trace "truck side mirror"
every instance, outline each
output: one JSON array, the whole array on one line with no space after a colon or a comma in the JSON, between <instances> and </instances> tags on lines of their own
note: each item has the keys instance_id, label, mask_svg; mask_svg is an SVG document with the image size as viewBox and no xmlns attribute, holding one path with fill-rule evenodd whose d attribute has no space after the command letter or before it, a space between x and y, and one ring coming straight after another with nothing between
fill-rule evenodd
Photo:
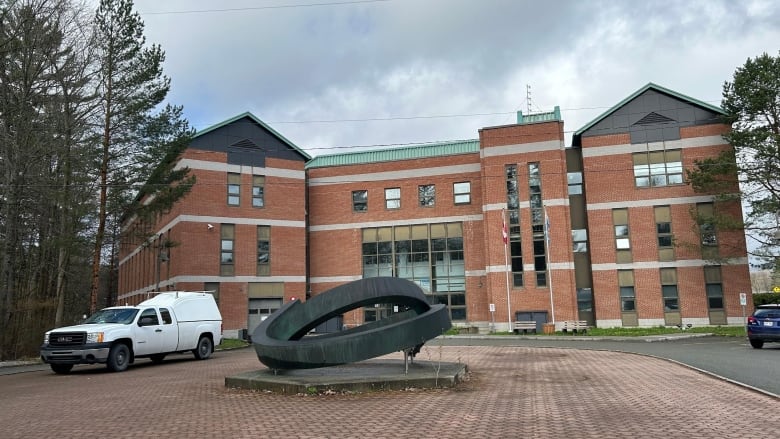
<instances>
[{"instance_id":1,"label":"truck side mirror","mask_svg":"<svg viewBox=\"0 0 780 439\"><path fill-rule=\"evenodd\" d=\"M139 328L141 326L147 326L154 325L157 323L154 317L152 316L142 316L139 320L138 324Z\"/></svg>"}]
</instances>

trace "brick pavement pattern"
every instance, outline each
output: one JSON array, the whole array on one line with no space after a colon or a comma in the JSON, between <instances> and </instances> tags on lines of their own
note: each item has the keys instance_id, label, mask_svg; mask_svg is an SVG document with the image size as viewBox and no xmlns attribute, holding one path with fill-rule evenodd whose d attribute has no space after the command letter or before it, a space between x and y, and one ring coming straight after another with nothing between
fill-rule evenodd
<instances>
[{"instance_id":1,"label":"brick pavement pattern","mask_svg":"<svg viewBox=\"0 0 780 439\"><path fill-rule=\"evenodd\" d=\"M208 361L194 361L190 355L173 355L160 366L143 359L122 373L108 373L103 366L77 366L70 375L56 375L47 370L0 377L0 436L7 438L94 438L117 437L150 438L483 438L660 438L726 438L765 437L769 420L777 418L779 400L663 360L634 354L566 349L514 347L424 347L417 359L466 362L470 370L469 379L454 390L414 390L342 395L282 395L225 388L224 377L261 367L252 348L217 353ZM400 353L386 357L401 358Z\"/></svg>"}]
</instances>

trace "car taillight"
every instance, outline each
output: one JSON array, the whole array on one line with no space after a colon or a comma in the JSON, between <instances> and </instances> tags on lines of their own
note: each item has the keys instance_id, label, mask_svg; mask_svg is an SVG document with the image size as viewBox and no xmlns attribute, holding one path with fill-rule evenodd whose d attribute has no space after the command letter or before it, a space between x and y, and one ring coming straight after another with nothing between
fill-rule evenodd
<instances>
[{"instance_id":1,"label":"car taillight","mask_svg":"<svg viewBox=\"0 0 780 439\"><path fill-rule=\"evenodd\" d=\"M757 325L758 323L755 317L751 316L750 315L747 319L747 324L750 325Z\"/></svg>"}]
</instances>

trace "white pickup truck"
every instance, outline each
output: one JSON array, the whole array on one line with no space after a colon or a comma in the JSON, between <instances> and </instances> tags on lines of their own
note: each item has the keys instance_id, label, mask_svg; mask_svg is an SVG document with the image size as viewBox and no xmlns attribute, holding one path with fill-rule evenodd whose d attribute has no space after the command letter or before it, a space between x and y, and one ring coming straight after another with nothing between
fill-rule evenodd
<instances>
[{"instance_id":1,"label":"white pickup truck","mask_svg":"<svg viewBox=\"0 0 780 439\"><path fill-rule=\"evenodd\" d=\"M208 359L222 338L222 319L217 305L212 295L204 292L162 292L136 306L122 306L105 308L97 312L78 325L53 329L45 333L43 345L39 348L42 361L49 364L54 372L60 374L69 373L75 364L105 363L108 369L115 372L123 371L139 357L147 357L156 363L162 362L167 354L191 351L198 360Z\"/></svg>"}]
</instances>

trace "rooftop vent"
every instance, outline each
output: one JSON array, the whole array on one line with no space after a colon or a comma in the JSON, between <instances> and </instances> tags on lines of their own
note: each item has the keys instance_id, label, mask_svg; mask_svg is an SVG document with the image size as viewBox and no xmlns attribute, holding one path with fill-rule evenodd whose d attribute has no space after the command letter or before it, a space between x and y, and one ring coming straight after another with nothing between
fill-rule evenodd
<instances>
[{"instance_id":1,"label":"rooftop vent","mask_svg":"<svg viewBox=\"0 0 780 439\"><path fill-rule=\"evenodd\" d=\"M241 148L254 149L259 147L255 143L248 139L244 139L230 145L230 147L237 148Z\"/></svg>"},{"instance_id":2,"label":"rooftop vent","mask_svg":"<svg viewBox=\"0 0 780 439\"><path fill-rule=\"evenodd\" d=\"M676 122L675 120L654 112L650 112L645 116L635 123L634 125L648 125L662 123Z\"/></svg>"}]
</instances>

